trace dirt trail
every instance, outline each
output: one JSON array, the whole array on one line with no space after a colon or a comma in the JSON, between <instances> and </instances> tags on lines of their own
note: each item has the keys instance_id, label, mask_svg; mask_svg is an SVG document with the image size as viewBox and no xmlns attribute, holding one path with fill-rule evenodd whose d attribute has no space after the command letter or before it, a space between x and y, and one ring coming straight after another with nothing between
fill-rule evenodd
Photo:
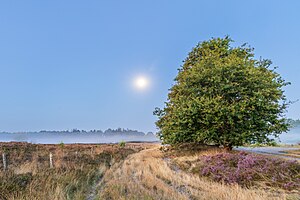
<instances>
[{"instance_id":1,"label":"dirt trail","mask_svg":"<svg viewBox=\"0 0 300 200\"><path fill-rule=\"evenodd\" d=\"M173 200L211 199L230 200L234 199L245 200L255 199L259 200L266 199L277 199L275 198L270 198L264 191L244 189L237 186L230 186L204 180L199 177L192 174L184 172L173 166L171 160L164 157L163 153L159 150L159 145L155 145L153 148L140 151L127 157L123 162L114 164L105 174L103 178L95 188L97 188L97 195L92 195L88 200L100 198L101 199L164 199Z\"/></svg>"}]
</instances>

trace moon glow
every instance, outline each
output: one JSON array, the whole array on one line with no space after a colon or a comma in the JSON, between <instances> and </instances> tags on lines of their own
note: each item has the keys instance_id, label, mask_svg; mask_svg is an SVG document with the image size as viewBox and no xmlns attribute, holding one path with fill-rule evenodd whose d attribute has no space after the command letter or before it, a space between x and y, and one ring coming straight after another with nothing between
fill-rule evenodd
<instances>
[{"instance_id":1,"label":"moon glow","mask_svg":"<svg viewBox=\"0 0 300 200\"><path fill-rule=\"evenodd\" d=\"M149 81L146 77L142 76L138 76L140 77L136 77L134 81L134 85L136 89L141 90L146 90L144 89L148 88L149 84Z\"/></svg>"}]
</instances>

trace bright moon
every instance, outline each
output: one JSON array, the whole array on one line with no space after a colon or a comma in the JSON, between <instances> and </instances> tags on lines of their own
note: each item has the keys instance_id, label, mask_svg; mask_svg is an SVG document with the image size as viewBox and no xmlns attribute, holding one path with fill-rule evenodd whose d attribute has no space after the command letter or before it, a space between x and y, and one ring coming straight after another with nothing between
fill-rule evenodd
<instances>
[{"instance_id":1,"label":"bright moon","mask_svg":"<svg viewBox=\"0 0 300 200\"><path fill-rule=\"evenodd\" d=\"M138 77L137 77L134 82L135 87L140 90L143 90L147 88L149 84L149 80L145 77L142 76Z\"/></svg>"}]
</instances>

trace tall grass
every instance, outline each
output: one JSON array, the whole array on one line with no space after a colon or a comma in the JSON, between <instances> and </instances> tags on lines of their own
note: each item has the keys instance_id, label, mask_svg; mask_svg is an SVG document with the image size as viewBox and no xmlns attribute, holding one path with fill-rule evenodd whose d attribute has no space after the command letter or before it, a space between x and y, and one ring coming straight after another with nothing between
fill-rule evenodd
<instances>
[{"instance_id":1,"label":"tall grass","mask_svg":"<svg viewBox=\"0 0 300 200\"><path fill-rule=\"evenodd\" d=\"M8 160L8 170L0 173L0 200L20 199L37 200L43 199L44 200L67 200L86 199L94 185L98 183L101 179L103 175L110 166L122 160L132 153L139 151L142 148L138 147L133 149L127 148L121 148L117 145L64 145L62 149L62 144L56 145L39 145L23 143L1 143L1 150L6 152ZM50 169L49 160L50 151L53 155L53 163L54 167ZM1 162L0 169L2 170L3 167Z\"/></svg>"}]
</instances>

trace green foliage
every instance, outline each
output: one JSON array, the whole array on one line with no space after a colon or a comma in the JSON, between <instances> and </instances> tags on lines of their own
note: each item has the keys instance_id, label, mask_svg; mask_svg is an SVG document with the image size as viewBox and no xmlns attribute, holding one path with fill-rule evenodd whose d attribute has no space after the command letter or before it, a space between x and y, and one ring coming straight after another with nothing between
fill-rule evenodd
<instances>
[{"instance_id":1,"label":"green foliage","mask_svg":"<svg viewBox=\"0 0 300 200\"><path fill-rule=\"evenodd\" d=\"M65 145L63 141L62 140L59 144L60 148L63 149Z\"/></svg>"},{"instance_id":2,"label":"green foliage","mask_svg":"<svg viewBox=\"0 0 300 200\"><path fill-rule=\"evenodd\" d=\"M124 148L126 144L126 142L122 140L122 141L119 142L119 147Z\"/></svg>"},{"instance_id":3,"label":"green foliage","mask_svg":"<svg viewBox=\"0 0 300 200\"><path fill-rule=\"evenodd\" d=\"M243 45L239 47L230 47L232 40L228 37L224 38L215 38L198 44L189 54L175 79L176 83L170 90L165 108L161 109L157 108L153 113L159 117L156 124L160 130L158 134L164 143L173 144L188 142L192 142L221 145L230 149L234 146L253 143L266 143L271 141L268 136L272 135L276 137L281 133L288 130L288 125L283 115L289 103L287 101L282 88L290 83L282 79L275 69L271 69L271 61L263 59L258 60L254 58L253 48L247 47Z\"/></svg>"}]
</instances>

